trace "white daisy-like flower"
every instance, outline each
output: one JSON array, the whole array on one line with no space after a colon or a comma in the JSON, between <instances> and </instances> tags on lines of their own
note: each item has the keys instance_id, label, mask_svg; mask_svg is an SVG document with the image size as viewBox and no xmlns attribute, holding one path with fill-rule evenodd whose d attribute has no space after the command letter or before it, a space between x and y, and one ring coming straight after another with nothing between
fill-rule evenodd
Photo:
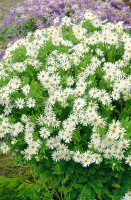
<instances>
[{"instance_id":1,"label":"white daisy-like flower","mask_svg":"<svg viewBox=\"0 0 131 200\"><path fill-rule=\"evenodd\" d=\"M25 149L23 153L24 154L24 158L28 161L31 160L32 156L31 150L29 149Z\"/></svg>"},{"instance_id":2,"label":"white daisy-like flower","mask_svg":"<svg viewBox=\"0 0 131 200\"><path fill-rule=\"evenodd\" d=\"M131 200L131 191L129 191L120 199L123 200Z\"/></svg>"},{"instance_id":3,"label":"white daisy-like flower","mask_svg":"<svg viewBox=\"0 0 131 200\"><path fill-rule=\"evenodd\" d=\"M23 93L26 95L28 95L28 94L30 90L30 86L28 84L26 85L22 88Z\"/></svg>"},{"instance_id":4,"label":"white daisy-like flower","mask_svg":"<svg viewBox=\"0 0 131 200\"><path fill-rule=\"evenodd\" d=\"M36 104L36 100L31 97L27 99L26 104L29 108L34 108Z\"/></svg>"},{"instance_id":5,"label":"white daisy-like flower","mask_svg":"<svg viewBox=\"0 0 131 200\"><path fill-rule=\"evenodd\" d=\"M43 127L42 127L39 132L41 137L46 138L48 138L50 135L51 134L49 130Z\"/></svg>"},{"instance_id":6,"label":"white daisy-like flower","mask_svg":"<svg viewBox=\"0 0 131 200\"><path fill-rule=\"evenodd\" d=\"M74 161L78 163L82 162L81 161L82 156L79 150L78 151L74 153L73 158Z\"/></svg>"},{"instance_id":7,"label":"white daisy-like flower","mask_svg":"<svg viewBox=\"0 0 131 200\"><path fill-rule=\"evenodd\" d=\"M2 143L0 147L0 148L3 153L7 153L10 149L10 148L6 143Z\"/></svg>"},{"instance_id":8,"label":"white daisy-like flower","mask_svg":"<svg viewBox=\"0 0 131 200\"><path fill-rule=\"evenodd\" d=\"M74 107L77 109L84 107L86 104L86 103L85 99L81 98L77 98L79 99L76 99L74 103Z\"/></svg>"},{"instance_id":9,"label":"white daisy-like flower","mask_svg":"<svg viewBox=\"0 0 131 200\"><path fill-rule=\"evenodd\" d=\"M131 155L129 155L129 156L125 158L125 163L129 165L130 167L131 165Z\"/></svg>"},{"instance_id":10,"label":"white daisy-like flower","mask_svg":"<svg viewBox=\"0 0 131 200\"><path fill-rule=\"evenodd\" d=\"M23 109L25 104L25 103L24 99L20 98L18 98L15 102L16 107L20 109Z\"/></svg>"},{"instance_id":11,"label":"white daisy-like flower","mask_svg":"<svg viewBox=\"0 0 131 200\"><path fill-rule=\"evenodd\" d=\"M55 162L59 161L62 157L61 158L61 153L58 151L54 151L52 154L52 158Z\"/></svg>"}]
</instances>

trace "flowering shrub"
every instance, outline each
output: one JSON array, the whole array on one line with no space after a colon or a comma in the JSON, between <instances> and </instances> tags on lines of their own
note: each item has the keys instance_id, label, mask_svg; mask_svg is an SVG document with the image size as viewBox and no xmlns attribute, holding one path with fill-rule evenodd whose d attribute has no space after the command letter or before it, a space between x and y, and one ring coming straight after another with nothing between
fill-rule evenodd
<instances>
[{"instance_id":1,"label":"flowering shrub","mask_svg":"<svg viewBox=\"0 0 131 200\"><path fill-rule=\"evenodd\" d=\"M106 19L112 22L114 22L123 21L125 25L126 25L130 26L131 20L131 14L129 6L126 6L124 2L121 0L111 0L107 1L95 0L54 0L56 1L48 0L24 0L22 3L15 7L10 10L6 15L2 23L2 25L0 33L1 37L1 41L6 42L12 41L12 42L18 38L25 36L28 32L29 31L34 31L34 29L38 28L43 29L41 28L56 24L58 25L61 21L61 18L66 15L67 16L71 16L73 20L77 20L78 21L82 19L83 19L84 12L88 9L90 9L102 19ZM3 55L3 50L0 54ZM53 19L56 18L55 20Z\"/></svg>"},{"instance_id":2,"label":"flowering shrub","mask_svg":"<svg viewBox=\"0 0 131 200\"><path fill-rule=\"evenodd\" d=\"M131 54L131 37L124 30L121 22L115 24L103 22L92 13L87 11L84 16L85 19L79 23L73 23L70 18L64 17L60 26L53 26L41 30L37 30L33 33L28 33L27 37L19 40L9 47L8 47L0 64L0 109L1 113L0 120L0 137L5 140L1 145L1 149L5 154L10 150L15 151L18 161L40 164L39 171L44 165L46 170L52 165L58 175L62 173L68 165L70 174L73 170L80 171L85 176L83 172L89 169L91 170L90 175L99 170L99 167L108 166L115 170L121 170L125 167L127 173L131 165L130 144L130 135L131 121L129 117L131 96L130 92L131 86L130 66ZM102 185L99 181L96 185L102 189ZM100 173L95 176L99 179ZM65 191L65 196L69 192ZM87 190L85 188L82 194ZM96 198L93 195L91 199ZM109 180L111 175L108 175ZM96 186L89 186L94 188Z\"/></svg>"},{"instance_id":3,"label":"flowering shrub","mask_svg":"<svg viewBox=\"0 0 131 200\"><path fill-rule=\"evenodd\" d=\"M124 2L121 0L112 0L107 1L97 0L99 1L93 0L95 1L87 0L75 0L77 1L71 0L64 0L66 1L59 0L55 1L49 0L30 0L28 1L23 1L23 3L16 7L15 7L8 12L5 17L3 21L3 26L8 25L13 22L21 21L21 22L30 20L31 19L37 18L36 25L37 27L41 28L45 25L43 24L49 25L54 24L54 17L57 17L56 16L60 18L65 15L69 14L73 16L73 18L78 20L83 18L83 15L86 9L92 9L97 14L101 17L105 19L108 19L113 22L120 21L124 21L124 23L129 24L131 20L131 15L129 6L126 6Z\"/></svg>"}]
</instances>

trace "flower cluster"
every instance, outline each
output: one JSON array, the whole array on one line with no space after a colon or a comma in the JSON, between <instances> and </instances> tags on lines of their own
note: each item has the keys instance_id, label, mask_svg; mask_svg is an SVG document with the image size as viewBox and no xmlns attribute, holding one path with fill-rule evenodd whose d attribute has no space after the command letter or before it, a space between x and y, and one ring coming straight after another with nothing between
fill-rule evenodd
<instances>
[{"instance_id":1,"label":"flower cluster","mask_svg":"<svg viewBox=\"0 0 131 200\"><path fill-rule=\"evenodd\" d=\"M17 37L18 38L22 37L26 35L28 31L32 31L37 28L41 28L56 24L59 25L63 16L71 16L74 21L78 21L82 19L86 10L89 9L100 17L100 18L108 20L112 22L114 22L123 21L125 25L126 25L130 26L131 22L131 16L130 7L125 5L125 3L121 0L111 0L107 1L95 0L54 0L25 0L17 6L13 8L11 8L9 12L6 14L2 23L1 32L0 34L2 38L4 34L5 38L7 38L7 42L10 41L15 41ZM13 40L11 39L14 38Z\"/></svg>"},{"instance_id":2,"label":"flower cluster","mask_svg":"<svg viewBox=\"0 0 131 200\"><path fill-rule=\"evenodd\" d=\"M72 22L70 18L64 17L59 27L53 26L41 30L37 30L33 33L28 33L27 37L19 40L9 47L8 47L0 64L0 109L1 113L0 120L0 137L5 139L1 146L1 150L5 153L10 149L16 150L18 154L21 154L27 161L36 158L41 159L50 155L54 161L64 160L68 161L71 159L85 167L93 163L99 164L103 161L114 162L124 162L131 166L130 143L129 134L127 126L123 126L121 117L123 110L128 106L131 96L130 92L131 86L131 77L129 73L131 56L131 38L123 29L122 22L114 23L102 21L89 11L84 14L84 20L79 23Z\"/></svg>"}]
</instances>

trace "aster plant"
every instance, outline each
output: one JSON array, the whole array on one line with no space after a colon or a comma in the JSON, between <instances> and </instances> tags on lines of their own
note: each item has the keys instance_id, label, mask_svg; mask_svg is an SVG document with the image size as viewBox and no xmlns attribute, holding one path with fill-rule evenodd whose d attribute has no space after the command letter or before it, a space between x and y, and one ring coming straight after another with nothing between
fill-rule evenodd
<instances>
[{"instance_id":1,"label":"aster plant","mask_svg":"<svg viewBox=\"0 0 131 200\"><path fill-rule=\"evenodd\" d=\"M131 84L130 66L131 62L131 38L129 34L124 31L122 22L114 23L102 21L90 12L86 12L83 20L79 23L72 22L71 18L67 17L62 18L60 25L37 30L33 33L28 33L26 37L17 41L12 45L6 49L5 54L0 64L0 136L3 140L1 147L1 152L6 153L10 150L15 152L17 161L21 163L28 163L36 166L36 171L45 176L44 181L48 180L49 188L53 186L51 184L53 181L54 186L48 193L54 197L56 191L60 199L93 199L97 197L109 199L118 194L118 200L129 188L128 181L131 164L130 143L131 143L130 136L131 121L129 116L130 110L131 96L130 92ZM112 187L117 188L124 188L114 195ZM111 187L103 190L104 185L108 184L111 183ZM120 182L119 184L115 182L115 176L118 176ZM123 176L116 175L118 170ZM126 183L124 180L127 176Z\"/></svg>"},{"instance_id":2,"label":"aster plant","mask_svg":"<svg viewBox=\"0 0 131 200\"><path fill-rule=\"evenodd\" d=\"M56 24L60 24L62 16L71 16L74 21L78 21L82 19L83 19L84 12L88 9L90 9L101 18L104 19L114 22L123 21L126 26L130 27L131 20L131 16L130 7L125 5L125 3L121 0L110 0L106 1L96 0L55 0L56 1L50 0L24 0L22 3L15 7L10 9L10 10L5 16L2 22L1 30L0 32L1 42L3 43L4 41L3 49L5 45L9 42L13 42L17 40L17 39L26 35L29 31L33 31L37 28L41 28ZM1 50L0 55L2 58L3 54L3 50ZM56 18L55 20L53 19Z\"/></svg>"},{"instance_id":3,"label":"aster plant","mask_svg":"<svg viewBox=\"0 0 131 200\"><path fill-rule=\"evenodd\" d=\"M108 0L104 1L100 0L96 1L97 0L90 1L92 0L70 0L72 1L67 0L61 1L63 0L55 0L57 1L49 0L31 0L27 1L24 1L18 6L11 9L6 15L3 21L3 26L19 21L29 21L27 20L36 18L37 20L35 25L40 28L44 26L46 26L54 24L54 17L57 17L56 16L60 18L65 15L69 15L73 16L74 19L79 20L83 18L83 15L86 9L92 9L95 13L99 15L99 17L107 19L113 22L124 21L125 24L129 24L131 20L131 15L129 6L125 5L124 1L120 0Z\"/></svg>"}]
</instances>

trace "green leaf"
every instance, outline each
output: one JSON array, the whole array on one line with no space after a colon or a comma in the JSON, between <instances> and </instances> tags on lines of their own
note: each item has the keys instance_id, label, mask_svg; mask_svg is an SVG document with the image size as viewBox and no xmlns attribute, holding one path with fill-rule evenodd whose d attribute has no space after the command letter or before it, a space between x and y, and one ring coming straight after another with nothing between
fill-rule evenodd
<instances>
[{"instance_id":1,"label":"green leaf","mask_svg":"<svg viewBox=\"0 0 131 200\"><path fill-rule=\"evenodd\" d=\"M95 195L94 192L89 185L85 185L82 190L80 196L79 194L79 199L77 200L88 200L86 199L94 200Z\"/></svg>"},{"instance_id":2,"label":"green leaf","mask_svg":"<svg viewBox=\"0 0 131 200\"><path fill-rule=\"evenodd\" d=\"M120 188L122 187L118 184L113 184L112 186L116 188Z\"/></svg>"}]
</instances>

